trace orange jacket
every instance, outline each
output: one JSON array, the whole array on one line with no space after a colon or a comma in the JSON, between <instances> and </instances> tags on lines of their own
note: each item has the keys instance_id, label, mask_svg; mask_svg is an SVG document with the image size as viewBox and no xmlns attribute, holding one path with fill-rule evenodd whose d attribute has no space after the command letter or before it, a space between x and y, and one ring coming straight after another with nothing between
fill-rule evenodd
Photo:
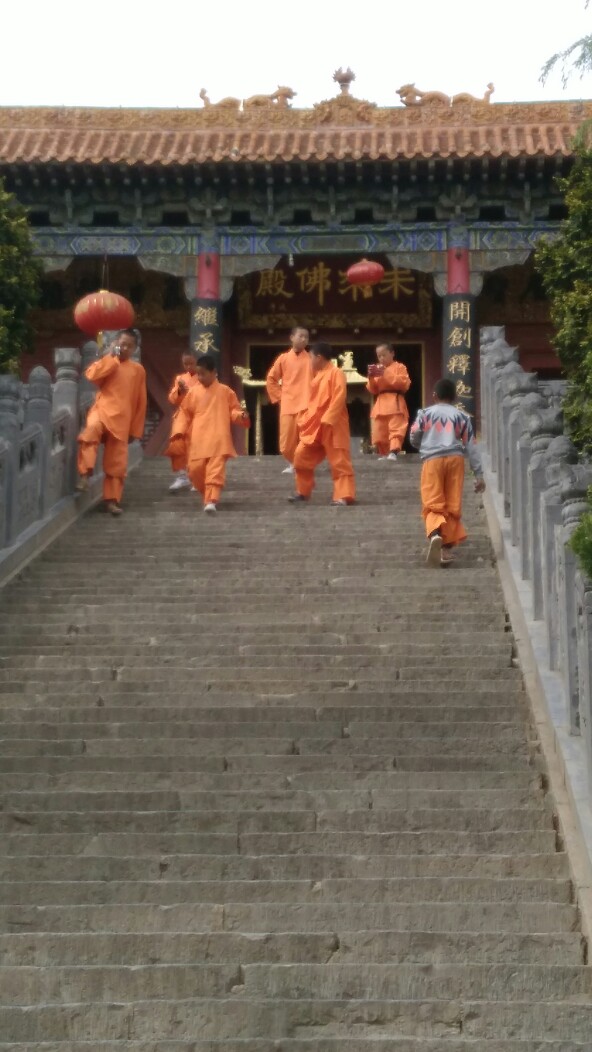
<instances>
[{"instance_id":1,"label":"orange jacket","mask_svg":"<svg viewBox=\"0 0 592 1052\"><path fill-rule=\"evenodd\" d=\"M403 363L395 361L386 367L382 376L368 378L367 388L372 394L377 396L371 412L371 418L399 414L404 416L408 419L409 415L406 401L402 394L410 389L411 383L407 369Z\"/></svg>"},{"instance_id":2,"label":"orange jacket","mask_svg":"<svg viewBox=\"0 0 592 1052\"><path fill-rule=\"evenodd\" d=\"M304 444L311 445L321 440L323 426L331 427L334 447L350 449L350 436L349 417L347 407L347 384L345 374L331 362L327 362L325 367L312 375L308 407L298 417L299 438Z\"/></svg>"},{"instance_id":3,"label":"orange jacket","mask_svg":"<svg viewBox=\"0 0 592 1052\"><path fill-rule=\"evenodd\" d=\"M289 349L277 357L267 374L266 385L269 398L273 404L280 403L280 415L293 415L307 409L312 372L309 353L303 350L297 354L293 349Z\"/></svg>"},{"instance_id":4,"label":"orange jacket","mask_svg":"<svg viewBox=\"0 0 592 1052\"><path fill-rule=\"evenodd\" d=\"M101 423L115 438L126 441L130 438L142 438L143 434L147 403L146 375L143 366L132 360L122 361L118 358L109 354L88 366L85 377L100 388L92 407L97 410Z\"/></svg>"},{"instance_id":5,"label":"orange jacket","mask_svg":"<svg viewBox=\"0 0 592 1052\"><path fill-rule=\"evenodd\" d=\"M218 456L235 457L236 453L231 434L231 424L238 424L248 428L250 424L249 417L243 417L243 411L234 390L216 380L209 387L205 387L199 382L187 393L174 419L174 428L173 437L177 435L185 435L187 439L187 462Z\"/></svg>"},{"instance_id":6,"label":"orange jacket","mask_svg":"<svg viewBox=\"0 0 592 1052\"><path fill-rule=\"evenodd\" d=\"M196 374L186 372L176 376L168 396L168 401L174 406L178 407L182 402L187 392L185 391L180 392L178 387L179 381L183 381L188 389L191 389L199 380Z\"/></svg>"}]
</instances>

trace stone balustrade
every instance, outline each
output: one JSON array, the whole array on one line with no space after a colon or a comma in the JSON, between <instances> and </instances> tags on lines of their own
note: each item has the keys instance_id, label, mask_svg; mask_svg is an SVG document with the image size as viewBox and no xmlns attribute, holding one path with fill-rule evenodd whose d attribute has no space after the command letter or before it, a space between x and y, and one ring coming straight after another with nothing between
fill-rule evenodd
<instances>
[{"instance_id":1,"label":"stone balustrade","mask_svg":"<svg viewBox=\"0 0 592 1052\"><path fill-rule=\"evenodd\" d=\"M101 478L101 452L90 492L83 495L75 492L76 478L77 437L89 406L96 394L96 387L84 378L83 371L98 354L95 342L88 342L81 351L74 348L59 348L54 351L55 381L44 367L38 366L32 370L27 385L13 375L0 375L0 583L49 542L100 496ZM137 461L140 451L136 450L129 463Z\"/></svg>"},{"instance_id":2,"label":"stone balustrade","mask_svg":"<svg viewBox=\"0 0 592 1052\"><path fill-rule=\"evenodd\" d=\"M535 648L535 658L542 671L556 672L560 688L553 707L556 730L581 741L588 796L592 800L592 582L581 572L569 541L581 516L587 508L587 492L592 482L592 464L582 458L563 431L561 401L564 384L541 382L535 374L525 372L519 364L517 349L508 345L503 327L484 327L481 334L482 443L490 486L498 491L493 498L519 579L518 593L527 599L526 617L534 623L541 645Z\"/></svg>"}]
</instances>

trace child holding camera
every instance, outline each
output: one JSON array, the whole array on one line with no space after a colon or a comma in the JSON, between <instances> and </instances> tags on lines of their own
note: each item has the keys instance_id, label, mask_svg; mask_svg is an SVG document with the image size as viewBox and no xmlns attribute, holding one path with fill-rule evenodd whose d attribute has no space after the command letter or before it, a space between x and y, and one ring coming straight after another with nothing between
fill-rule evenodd
<instances>
[{"instance_id":1,"label":"child holding camera","mask_svg":"<svg viewBox=\"0 0 592 1052\"><path fill-rule=\"evenodd\" d=\"M368 368L368 379L367 388L376 398L371 413L371 439L380 459L386 459L391 462L396 461L406 435L409 419L408 409L404 395L409 390L411 383L407 369L404 364L395 360L395 349L392 344L384 343L376 347L377 364L371 364Z\"/></svg>"}]
</instances>

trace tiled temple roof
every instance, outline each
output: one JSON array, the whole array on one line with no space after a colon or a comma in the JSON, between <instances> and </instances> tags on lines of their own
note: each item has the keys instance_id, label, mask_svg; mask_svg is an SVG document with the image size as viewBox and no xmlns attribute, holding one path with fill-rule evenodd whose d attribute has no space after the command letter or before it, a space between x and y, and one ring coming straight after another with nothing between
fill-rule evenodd
<instances>
[{"instance_id":1,"label":"tiled temple roof","mask_svg":"<svg viewBox=\"0 0 592 1052\"><path fill-rule=\"evenodd\" d=\"M346 94L304 110L261 96L257 106L231 99L199 109L152 109L0 108L0 164L70 164L187 165L221 161L262 163L459 158L540 157L569 156L573 151L573 137L584 120L592 118L592 102L507 103L495 104L475 99L447 104L428 101L413 105L380 108Z\"/></svg>"}]
</instances>

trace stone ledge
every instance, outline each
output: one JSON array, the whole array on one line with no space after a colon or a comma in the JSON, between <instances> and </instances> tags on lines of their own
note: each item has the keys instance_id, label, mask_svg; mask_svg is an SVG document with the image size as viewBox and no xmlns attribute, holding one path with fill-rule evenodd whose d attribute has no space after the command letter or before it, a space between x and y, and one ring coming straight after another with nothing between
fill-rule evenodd
<instances>
[{"instance_id":1,"label":"stone ledge","mask_svg":"<svg viewBox=\"0 0 592 1052\"><path fill-rule=\"evenodd\" d=\"M504 595L518 651L519 660L548 769L552 794L569 858L584 935L592 939L592 807L587 786L587 773L584 738L569 734L568 709L560 674L549 669L549 655L544 621L535 621L533 617L532 588L530 582L522 579L519 549L512 545L510 520L504 517L502 496L498 493L496 476L491 472L488 455L484 453L485 478L488 487L484 495L484 504Z\"/></svg>"}]
</instances>

